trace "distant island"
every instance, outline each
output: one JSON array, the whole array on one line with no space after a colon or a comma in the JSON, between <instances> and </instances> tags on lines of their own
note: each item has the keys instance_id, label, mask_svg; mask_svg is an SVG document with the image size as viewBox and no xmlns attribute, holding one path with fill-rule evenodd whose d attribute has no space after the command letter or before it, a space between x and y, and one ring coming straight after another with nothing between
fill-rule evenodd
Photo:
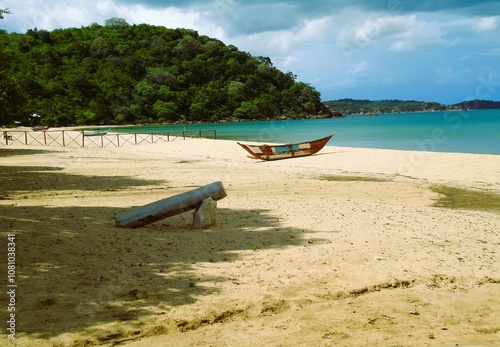
<instances>
[{"instance_id":1,"label":"distant island","mask_svg":"<svg viewBox=\"0 0 500 347\"><path fill-rule=\"evenodd\" d=\"M329 108L344 115L354 114L363 115L375 115L381 113L399 113L418 112L451 111L470 110L493 109L500 109L500 102L495 101L481 100L477 99L450 105L446 105L436 102L428 102L409 100L379 100L375 101L369 100L358 100L346 98L342 99L322 102Z\"/></svg>"}]
</instances>

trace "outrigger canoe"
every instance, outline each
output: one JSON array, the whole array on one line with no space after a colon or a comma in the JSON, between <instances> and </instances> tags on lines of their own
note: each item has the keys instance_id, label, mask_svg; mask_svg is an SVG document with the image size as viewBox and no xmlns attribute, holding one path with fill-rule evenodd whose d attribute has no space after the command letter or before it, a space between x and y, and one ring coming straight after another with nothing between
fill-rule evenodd
<instances>
[{"instance_id":1,"label":"outrigger canoe","mask_svg":"<svg viewBox=\"0 0 500 347\"><path fill-rule=\"evenodd\" d=\"M95 129L97 130L93 130L81 131L81 132L83 136L92 136L105 135L111 130L109 129Z\"/></svg>"},{"instance_id":2,"label":"outrigger canoe","mask_svg":"<svg viewBox=\"0 0 500 347\"><path fill-rule=\"evenodd\" d=\"M249 157L253 159L259 159L268 161L307 156L312 155L320 151L335 134L335 133L320 139L293 144L269 145L265 144L261 145L243 144L239 142L237 143L251 155Z\"/></svg>"}]
</instances>

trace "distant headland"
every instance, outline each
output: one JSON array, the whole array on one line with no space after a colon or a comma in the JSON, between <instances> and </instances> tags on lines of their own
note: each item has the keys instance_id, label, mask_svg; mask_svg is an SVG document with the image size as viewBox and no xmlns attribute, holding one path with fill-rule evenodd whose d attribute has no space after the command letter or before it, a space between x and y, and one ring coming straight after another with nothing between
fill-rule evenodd
<instances>
[{"instance_id":1,"label":"distant headland","mask_svg":"<svg viewBox=\"0 0 500 347\"><path fill-rule=\"evenodd\" d=\"M471 110L494 109L500 109L500 102L496 101L480 100L477 99L468 101L464 101L456 104L446 105L436 102L429 102L409 100L358 100L346 98L342 99L322 102L330 109L345 115L352 114L369 115L373 115L381 113L398 113L419 112L450 111Z\"/></svg>"}]
</instances>

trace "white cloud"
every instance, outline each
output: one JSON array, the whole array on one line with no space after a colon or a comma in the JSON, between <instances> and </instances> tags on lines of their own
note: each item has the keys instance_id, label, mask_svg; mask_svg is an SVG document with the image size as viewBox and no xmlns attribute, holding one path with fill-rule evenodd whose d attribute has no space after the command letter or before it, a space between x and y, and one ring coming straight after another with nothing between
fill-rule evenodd
<instances>
[{"instance_id":1,"label":"white cloud","mask_svg":"<svg viewBox=\"0 0 500 347\"><path fill-rule=\"evenodd\" d=\"M500 16L495 16L493 17L488 17L482 18L478 21L477 26L477 30L480 32L487 32L496 31L500 29Z\"/></svg>"},{"instance_id":2,"label":"white cloud","mask_svg":"<svg viewBox=\"0 0 500 347\"><path fill-rule=\"evenodd\" d=\"M170 7L159 9L146 8L146 7L139 5L133 5L135 6L120 7L119 10L121 16L128 18L136 24L145 23L149 24L174 28L196 28L196 24L195 24L199 17L199 13L193 11Z\"/></svg>"},{"instance_id":3,"label":"white cloud","mask_svg":"<svg viewBox=\"0 0 500 347\"><path fill-rule=\"evenodd\" d=\"M96 9L101 13L110 13L116 9L117 7L113 1L105 0L100 0L102 1L97 1L96 5Z\"/></svg>"},{"instance_id":4,"label":"white cloud","mask_svg":"<svg viewBox=\"0 0 500 347\"><path fill-rule=\"evenodd\" d=\"M305 20L302 25L296 33L295 39L297 42L304 41L319 41L325 38L331 31L334 25L333 18L329 16L325 16L317 19Z\"/></svg>"},{"instance_id":5,"label":"white cloud","mask_svg":"<svg viewBox=\"0 0 500 347\"><path fill-rule=\"evenodd\" d=\"M282 63L284 67L285 66L291 66L298 62L300 60L293 56L288 56L284 58Z\"/></svg>"},{"instance_id":6,"label":"white cloud","mask_svg":"<svg viewBox=\"0 0 500 347\"><path fill-rule=\"evenodd\" d=\"M350 71L353 73L357 74L362 72L366 70L368 66L368 65L367 61L362 61L359 63L354 65L352 69Z\"/></svg>"},{"instance_id":7,"label":"white cloud","mask_svg":"<svg viewBox=\"0 0 500 347\"><path fill-rule=\"evenodd\" d=\"M35 28L49 30L56 28L70 27L88 25L92 23L92 14L88 7L83 4L74 4L74 3L60 0L56 1L43 3L35 0L26 0L3 4L6 7L10 8L12 14L6 16L2 22L14 27L16 31L25 32L26 30Z\"/></svg>"},{"instance_id":8,"label":"white cloud","mask_svg":"<svg viewBox=\"0 0 500 347\"><path fill-rule=\"evenodd\" d=\"M360 25L343 30L340 34L337 40L337 44L341 49L346 48L362 50L372 45L385 45L391 50L396 52L418 50L425 48L436 46L451 46L457 44L459 40L446 40L445 36L448 33L442 28L443 24L436 21L427 21L419 20L416 15L395 16L385 15L377 16L373 15L368 18Z\"/></svg>"},{"instance_id":9,"label":"white cloud","mask_svg":"<svg viewBox=\"0 0 500 347\"><path fill-rule=\"evenodd\" d=\"M314 20L309 20L300 22L293 28L285 30L261 32L248 35L240 35L236 37L228 37L231 41L236 42L236 45L244 50L250 50L251 46L255 52L268 52L266 55L287 53L304 43L321 42L331 34L333 23L330 17L324 17Z\"/></svg>"}]
</instances>

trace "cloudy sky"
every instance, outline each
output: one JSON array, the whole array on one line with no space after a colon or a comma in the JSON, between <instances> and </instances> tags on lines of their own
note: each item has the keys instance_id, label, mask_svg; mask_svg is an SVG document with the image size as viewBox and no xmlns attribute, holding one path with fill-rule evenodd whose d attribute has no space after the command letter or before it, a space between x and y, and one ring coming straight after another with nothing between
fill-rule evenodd
<instances>
[{"instance_id":1,"label":"cloudy sky","mask_svg":"<svg viewBox=\"0 0 500 347\"><path fill-rule=\"evenodd\" d=\"M300 80L313 86L322 94L323 101L343 98L366 99L400 99L442 102L448 104L477 98L500 101L500 1L458 0L207 0L0 0L0 8L9 8L12 13L0 21L0 28L9 32L23 33L32 28L47 29L88 26L93 23L104 24L105 20L114 17L124 18L129 24L145 23L173 28L189 28L197 30L199 34L217 38L255 56L269 56L277 68L285 72L292 71Z\"/></svg>"}]
</instances>

